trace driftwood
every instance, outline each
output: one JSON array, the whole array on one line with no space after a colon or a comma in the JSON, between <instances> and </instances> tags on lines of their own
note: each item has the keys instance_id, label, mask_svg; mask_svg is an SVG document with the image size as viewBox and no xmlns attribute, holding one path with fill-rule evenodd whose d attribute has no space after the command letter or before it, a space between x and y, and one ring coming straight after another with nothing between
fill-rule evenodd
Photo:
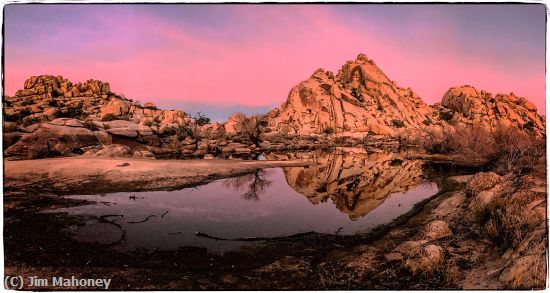
<instances>
[{"instance_id":1,"label":"driftwood","mask_svg":"<svg viewBox=\"0 0 550 293\"><path fill-rule=\"evenodd\" d=\"M133 195L129 196L129 199L131 199L135 201L137 199L142 199L145 197L136 197L136 195Z\"/></svg>"},{"instance_id":2,"label":"driftwood","mask_svg":"<svg viewBox=\"0 0 550 293\"><path fill-rule=\"evenodd\" d=\"M108 215L98 216L98 222L110 224L118 228L121 232L121 236L118 240L111 243L106 244L108 245L114 245L119 243L125 241L126 235L126 230L119 224L113 221L107 219L107 218L114 217L122 218L123 216L123 215L112 214Z\"/></svg>"},{"instance_id":3,"label":"driftwood","mask_svg":"<svg viewBox=\"0 0 550 293\"><path fill-rule=\"evenodd\" d=\"M149 220L150 218L155 217L157 216L155 215L151 215L147 216L144 220L140 221L128 221L127 223L133 224L142 223L143 223Z\"/></svg>"},{"instance_id":4,"label":"driftwood","mask_svg":"<svg viewBox=\"0 0 550 293\"><path fill-rule=\"evenodd\" d=\"M300 233L296 234L287 236L267 237L255 237L233 238L223 238L209 235L205 233L200 232L196 232L194 236L201 237L215 240L232 241L269 241L284 240L296 238L301 238L314 235L318 235L319 233L311 231L309 232Z\"/></svg>"}]
</instances>

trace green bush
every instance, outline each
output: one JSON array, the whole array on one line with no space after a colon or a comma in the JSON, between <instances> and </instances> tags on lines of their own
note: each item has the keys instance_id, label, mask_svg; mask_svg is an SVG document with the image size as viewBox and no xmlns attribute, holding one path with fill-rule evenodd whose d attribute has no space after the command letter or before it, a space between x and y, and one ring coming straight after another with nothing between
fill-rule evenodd
<instances>
[{"instance_id":1,"label":"green bush","mask_svg":"<svg viewBox=\"0 0 550 293\"><path fill-rule=\"evenodd\" d=\"M535 124L531 121L529 121L523 124L523 129L532 130L535 126Z\"/></svg>"},{"instance_id":2,"label":"green bush","mask_svg":"<svg viewBox=\"0 0 550 293\"><path fill-rule=\"evenodd\" d=\"M401 128L405 126L404 122L401 120L400 120L395 119L391 120L392 125L397 128Z\"/></svg>"},{"instance_id":3,"label":"green bush","mask_svg":"<svg viewBox=\"0 0 550 293\"><path fill-rule=\"evenodd\" d=\"M439 114L439 118L442 120L449 122L453 119L454 115L455 114L451 111L440 111Z\"/></svg>"},{"instance_id":4,"label":"green bush","mask_svg":"<svg viewBox=\"0 0 550 293\"><path fill-rule=\"evenodd\" d=\"M333 128L332 127L328 127L324 129L323 132L328 135L333 134L335 132Z\"/></svg>"},{"instance_id":5,"label":"green bush","mask_svg":"<svg viewBox=\"0 0 550 293\"><path fill-rule=\"evenodd\" d=\"M110 113L108 114L107 114L101 119L103 122L117 120L119 117L111 113Z\"/></svg>"}]
</instances>

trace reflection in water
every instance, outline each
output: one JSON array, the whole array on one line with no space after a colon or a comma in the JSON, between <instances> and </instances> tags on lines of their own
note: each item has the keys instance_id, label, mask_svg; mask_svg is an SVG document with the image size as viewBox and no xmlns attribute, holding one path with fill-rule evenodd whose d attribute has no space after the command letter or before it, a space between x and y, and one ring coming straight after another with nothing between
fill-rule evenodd
<instances>
[{"instance_id":1,"label":"reflection in water","mask_svg":"<svg viewBox=\"0 0 550 293\"><path fill-rule=\"evenodd\" d=\"M300 159L319 163L315 166L304 168L284 168L286 180L293 189L307 197L314 204L325 202L330 198L339 210L349 215L350 219L356 220L364 216L384 202L389 195L400 192L405 192L423 182L422 162L417 160L404 160L400 154L394 153L367 153L364 149L354 148L341 148L331 153L311 152L285 154L284 158ZM278 155L270 155L269 159L278 159Z\"/></svg>"},{"instance_id":2,"label":"reflection in water","mask_svg":"<svg viewBox=\"0 0 550 293\"><path fill-rule=\"evenodd\" d=\"M367 231L381 224L387 223L410 210L414 204L437 193L437 186L433 183L422 183L421 162L404 160L397 154L371 154L350 150L341 151L331 154L319 154L305 153L310 157L305 159L320 163L308 168L279 168L267 170L258 170L254 173L230 179L220 180L201 186L174 191L158 191L134 193L115 193L103 195L87 195L78 197L96 202L95 204L55 210L88 217L85 225L71 228L77 240L85 242L115 243L119 249L129 249L138 247L172 249L182 246L200 246L217 252L236 248L245 243L196 237L196 232L227 239L254 237L276 237L312 231L323 233L353 234ZM122 215L122 217L103 217L110 222L97 220L106 215ZM302 153L286 155L304 158ZM273 159L276 155L267 155L266 159ZM118 241L124 231L124 241Z\"/></svg>"},{"instance_id":3,"label":"reflection in water","mask_svg":"<svg viewBox=\"0 0 550 293\"><path fill-rule=\"evenodd\" d=\"M247 200L258 200L260 194L264 193L271 185L271 181L267 180L265 176L269 174L270 170L257 169L256 171L250 174L245 175L237 177L226 179L223 182L224 186L228 188L232 188L237 191L242 191L240 190L246 188L246 192L243 194L243 198Z\"/></svg>"}]
</instances>

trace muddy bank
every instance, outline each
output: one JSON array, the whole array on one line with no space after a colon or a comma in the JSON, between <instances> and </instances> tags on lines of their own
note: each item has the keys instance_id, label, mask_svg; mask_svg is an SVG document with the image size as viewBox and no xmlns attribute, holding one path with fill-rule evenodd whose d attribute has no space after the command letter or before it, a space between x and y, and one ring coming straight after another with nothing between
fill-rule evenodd
<instances>
[{"instance_id":1,"label":"muddy bank","mask_svg":"<svg viewBox=\"0 0 550 293\"><path fill-rule=\"evenodd\" d=\"M4 191L8 194L21 194L38 191L42 193L63 194L102 193L124 191L171 190L207 183L217 179L241 175L263 168L309 166L315 164L298 161L257 161L235 160L145 160L124 158L116 159L100 158L61 158L34 160L10 161L4 161Z\"/></svg>"}]
</instances>

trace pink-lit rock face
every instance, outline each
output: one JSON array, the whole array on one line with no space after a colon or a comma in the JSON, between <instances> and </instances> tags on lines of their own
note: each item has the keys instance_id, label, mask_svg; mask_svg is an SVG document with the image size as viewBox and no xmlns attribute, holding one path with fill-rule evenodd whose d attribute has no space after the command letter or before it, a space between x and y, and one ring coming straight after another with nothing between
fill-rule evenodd
<instances>
[{"instance_id":1,"label":"pink-lit rock face","mask_svg":"<svg viewBox=\"0 0 550 293\"><path fill-rule=\"evenodd\" d=\"M310 136L329 138L333 133L358 140L371 135L388 138L417 138L427 132L437 135L450 134L470 127L491 131L503 126L516 128L531 136L541 138L545 132L545 118L537 114L537 108L533 103L512 93L494 95L467 85L448 89L440 103L429 106L409 88L402 88L387 77L374 61L363 54L359 54L355 60L346 62L337 74L321 69L316 70L311 77L292 88L286 102L279 108L274 109L258 120L259 116L249 121L241 114L233 114L226 123L200 122L181 110L161 110L151 103L147 103L143 106L124 96L111 92L109 84L98 80L89 80L83 83L72 83L61 76L45 75L31 77L25 81L23 89L17 91L15 96L4 98L5 130L4 140L7 154L32 159L46 156L79 154L90 151L94 154L104 154L99 149L106 145L115 144L125 145L131 149L130 153L138 157L152 157L151 153L202 157L208 153L228 153L235 152L248 154L262 150L259 143L264 139L268 142L284 137L283 145L293 145L286 139ZM264 138L252 137L256 132ZM66 121L55 118L71 118Z\"/></svg>"},{"instance_id":2,"label":"pink-lit rock face","mask_svg":"<svg viewBox=\"0 0 550 293\"><path fill-rule=\"evenodd\" d=\"M545 132L545 116L538 115L536 106L525 98L519 97L513 93L492 95L492 94L482 90L478 90L471 86L465 85L466 86L454 87L448 90L443 97L441 104L434 107L439 110L446 108L457 114L453 118L455 122L482 126L488 129L493 129L499 125L512 126L526 130L532 130L535 135L539 137Z\"/></svg>"},{"instance_id":3,"label":"pink-lit rock face","mask_svg":"<svg viewBox=\"0 0 550 293\"><path fill-rule=\"evenodd\" d=\"M348 136L360 137L370 134L390 136L413 135L419 130L427 128L441 132L454 128L458 125L478 126L490 130L502 125L507 127L512 126L528 131L540 138L545 131L545 118L538 114L536 106L524 98L516 96L512 93L494 95L467 85L451 88L444 95L441 102L429 107L410 88L405 89L398 86L386 76L382 70L370 59L363 54L359 54L356 60L347 62L336 75L329 71L318 69L311 77L292 88L285 104L280 108L275 109L267 114L271 119L271 126L283 133L305 135L327 133L338 133Z\"/></svg>"},{"instance_id":4,"label":"pink-lit rock face","mask_svg":"<svg viewBox=\"0 0 550 293\"><path fill-rule=\"evenodd\" d=\"M308 79L291 89L288 99L281 109L274 110L269 115L274 117L272 125L284 133L293 134L316 134L325 132L348 133L359 133L366 134L370 132L382 135L395 135L396 129L392 124L400 124L395 127L406 127L419 128L430 112L430 108L410 89L400 88L386 76L373 60L367 58L364 54L360 54L355 61L348 61L336 75L331 72L319 69Z\"/></svg>"}]
</instances>

